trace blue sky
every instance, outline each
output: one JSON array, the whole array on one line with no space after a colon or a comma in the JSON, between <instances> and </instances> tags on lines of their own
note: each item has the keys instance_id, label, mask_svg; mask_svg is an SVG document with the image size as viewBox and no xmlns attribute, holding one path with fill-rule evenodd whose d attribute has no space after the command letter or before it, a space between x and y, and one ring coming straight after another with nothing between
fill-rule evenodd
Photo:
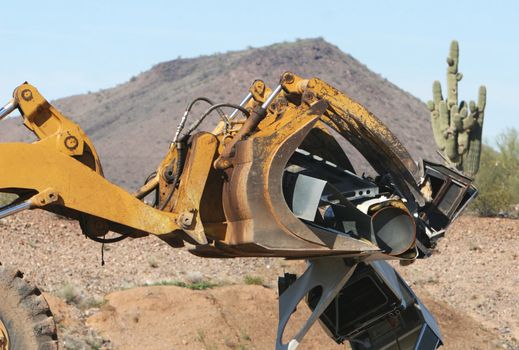
<instances>
[{"instance_id":1,"label":"blue sky","mask_svg":"<svg viewBox=\"0 0 519 350\"><path fill-rule=\"evenodd\" d=\"M194 1L76 1L3 1L0 28L2 47L0 70L0 99L8 101L14 87L26 80L37 86L42 93L50 99L107 88L126 81L132 76L150 68L154 64L181 56L188 57L260 46L299 38L322 37L363 62L370 68L424 101L430 98L432 80L445 80L445 60L451 38L460 41L460 69L464 75L460 88L460 98L476 99L478 86L484 83L488 89L485 136L489 140L509 126L519 128L519 55L519 2L513 1L361 1Z\"/></svg>"}]
</instances>

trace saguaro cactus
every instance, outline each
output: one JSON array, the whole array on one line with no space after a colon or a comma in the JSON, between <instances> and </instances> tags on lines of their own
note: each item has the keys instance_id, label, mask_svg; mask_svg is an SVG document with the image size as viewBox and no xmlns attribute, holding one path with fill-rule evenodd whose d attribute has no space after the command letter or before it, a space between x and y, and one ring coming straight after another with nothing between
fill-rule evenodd
<instances>
[{"instance_id":1,"label":"saguaro cactus","mask_svg":"<svg viewBox=\"0 0 519 350\"><path fill-rule=\"evenodd\" d=\"M433 100L428 102L428 107L431 112L431 121L435 140L440 150L449 164L454 166L465 174L472 177L478 172L480 160L482 131L486 101L486 86L480 86L477 105L473 100L467 105L465 101L458 102L458 83L464 76L458 71L459 53L459 46L457 41L452 41L447 59L447 99L443 100L441 84L438 80L433 83Z\"/></svg>"}]
</instances>

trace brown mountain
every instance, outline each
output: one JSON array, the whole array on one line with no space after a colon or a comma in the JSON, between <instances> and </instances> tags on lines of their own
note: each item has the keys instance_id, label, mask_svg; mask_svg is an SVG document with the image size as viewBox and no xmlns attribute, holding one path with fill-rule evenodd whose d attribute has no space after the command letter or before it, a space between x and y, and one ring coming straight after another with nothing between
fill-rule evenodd
<instances>
[{"instance_id":1,"label":"brown mountain","mask_svg":"<svg viewBox=\"0 0 519 350\"><path fill-rule=\"evenodd\" d=\"M186 59L178 59L158 64L149 70L131 78L128 82L98 92L64 98L54 102L66 115L78 122L93 140L100 155L107 178L127 188L136 188L157 165L167 151L178 121L188 103L197 96L206 96L217 102L228 102L237 103L247 94L247 89L254 79L261 78L271 86L276 85L281 73L288 70L305 77L320 77L363 104L386 123L405 144L416 159L421 158L435 159L435 147L428 119L428 112L424 103L396 86L335 46L321 39L308 39L227 53ZM0 141L19 140L27 132L14 124L20 124L19 120L9 120L0 127Z\"/></svg>"}]
</instances>

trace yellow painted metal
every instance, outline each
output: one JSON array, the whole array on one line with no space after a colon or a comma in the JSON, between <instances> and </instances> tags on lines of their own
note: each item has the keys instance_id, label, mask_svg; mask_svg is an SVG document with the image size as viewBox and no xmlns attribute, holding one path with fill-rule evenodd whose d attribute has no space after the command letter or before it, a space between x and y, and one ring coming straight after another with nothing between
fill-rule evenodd
<instances>
[{"instance_id":1,"label":"yellow painted metal","mask_svg":"<svg viewBox=\"0 0 519 350\"><path fill-rule=\"evenodd\" d=\"M132 193L132 196L141 199L143 198L153 191L157 187L159 183L159 178L157 174L154 178L153 178L138 190L136 192Z\"/></svg>"},{"instance_id":2,"label":"yellow painted metal","mask_svg":"<svg viewBox=\"0 0 519 350\"><path fill-rule=\"evenodd\" d=\"M418 167L402 144L387 127L374 115L370 112L362 105L333 87L318 78L314 78L307 80L288 72L283 75L282 79L282 83L287 92L292 93L306 94L307 98L312 99L325 99L330 105L327 115L330 117L336 115L346 122L335 129L339 132L345 132L362 135L366 138L371 138L373 143L376 138L371 136L373 134L380 136L380 140L385 141L390 148L391 154L388 155L393 159L402 159L403 170L415 175L418 171Z\"/></svg>"},{"instance_id":3,"label":"yellow painted metal","mask_svg":"<svg viewBox=\"0 0 519 350\"><path fill-rule=\"evenodd\" d=\"M101 164L93 143L78 125L64 116L43 97L34 86L24 83L15 90L14 97L24 121L24 125L36 135L40 140L32 144L18 143L0 144L0 189L9 192L21 193L28 191L37 193L31 200L34 207L42 207L50 210L58 206L84 214L102 218L112 223L109 229L127 234L127 228L145 233L161 235L180 230L176 222L177 215L152 208L117 186L104 179ZM48 206L49 202L55 202L53 206Z\"/></svg>"},{"instance_id":4,"label":"yellow painted metal","mask_svg":"<svg viewBox=\"0 0 519 350\"><path fill-rule=\"evenodd\" d=\"M250 111L256 106L260 106L265 101L272 91L263 81L258 79L254 81L252 85L249 87L249 91L252 95L252 99L247 103L243 107ZM225 131L225 122L220 121L212 132L213 134L218 135ZM235 120L233 124L240 126L243 124L243 120ZM220 143L220 147L223 147L224 143Z\"/></svg>"},{"instance_id":5,"label":"yellow painted metal","mask_svg":"<svg viewBox=\"0 0 519 350\"><path fill-rule=\"evenodd\" d=\"M0 190L11 189L25 189L43 192L51 186L59 195L58 204L70 209L95 216L138 230L154 234L165 234L180 229L175 221L177 216L173 214L160 211L149 206L132 196L124 190L106 180L102 176L71 157L50 147L47 142L37 142L33 144L17 143L5 143L0 145Z\"/></svg>"},{"instance_id":6,"label":"yellow painted metal","mask_svg":"<svg viewBox=\"0 0 519 350\"><path fill-rule=\"evenodd\" d=\"M48 189L42 191L30 198L31 206L34 207L43 207L51 204L57 202L59 198L59 194L53 189L52 188L48 188Z\"/></svg>"},{"instance_id":7,"label":"yellow painted metal","mask_svg":"<svg viewBox=\"0 0 519 350\"><path fill-rule=\"evenodd\" d=\"M40 139L42 144L48 145L49 149L56 150L70 156L74 156L83 163L102 175L102 169L100 161L92 142L78 125L64 116L43 97L34 86L24 83L17 88L14 93L14 97L16 101L24 119L24 125L36 135Z\"/></svg>"},{"instance_id":8,"label":"yellow painted metal","mask_svg":"<svg viewBox=\"0 0 519 350\"><path fill-rule=\"evenodd\" d=\"M6 326L4 324L0 318L0 350L8 350L10 349L9 344L9 338Z\"/></svg>"},{"instance_id":9,"label":"yellow painted metal","mask_svg":"<svg viewBox=\"0 0 519 350\"><path fill-rule=\"evenodd\" d=\"M199 244L207 244L207 239L204 232L204 228L200 216L200 207L203 193L206 187L215 184L207 184L209 173L212 167L212 163L215 158L218 145L218 140L213 134L205 132L194 136L191 142L188 156L186 160L180 181L179 186L170 202L164 209L167 211L173 211L178 214L178 223L185 233L187 234ZM175 154L178 158L177 152L173 152L166 158L169 162L163 162L159 168L158 174L164 174L165 170L171 162L176 162ZM167 184L163 177L160 181L163 186ZM169 192L169 188L164 192ZM166 193L163 197L167 197Z\"/></svg>"},{"instance_id":10,"label":"yellow painted metal","mask_svg":"<svg viewBox=\"0 0 519 350\"><path fill-rule=\"evenodd\" d=\"M363 106L346 95L318 78L304 79L290 72L285 72L281 79L281 83L286 93L301 94L303 103L309 104L321 99L326 100L329 104L328 110L321 119L325 123L344 137L356 148L361 152L378 173L390 173L405 198L409 199L408 205L414 205L415 200L422 205L426 202L421 195L417 183L417 178L419 174L418 166L398 138L374 115Z\"/></svg>"}]
</instances>

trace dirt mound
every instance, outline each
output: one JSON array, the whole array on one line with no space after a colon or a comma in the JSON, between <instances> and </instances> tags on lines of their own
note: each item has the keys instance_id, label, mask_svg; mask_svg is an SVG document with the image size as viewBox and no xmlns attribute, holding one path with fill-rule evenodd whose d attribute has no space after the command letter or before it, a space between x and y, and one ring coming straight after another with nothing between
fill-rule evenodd
<instances>
[{"instance_id":1,"label":"dirt mound","mask_svg":"<svg viewBox=\"0 0 519 350\"><path fill-rule=\"evenodd\" d=\"M178 287L159 286L139 288L113 293L107 296L108 303L96 314L87 320L88 325L110 340L115 349L139 349L146 348L159 350L164 349L266 349L273 348L276 333L277 311L276 294L274 290L258 286L230 286L201 291L195 291ZM334 344L318 326L314 328L304 348L318 349L320 344L326 344L326 348L332 348Z\"/></svg>"},{"instance_id":2,"label":"dirt mound","mask_svg":"<svg viewBox=\"0 0 519 350\"><path fill-rule=\"evenodd\" d=\"M106 339L110 339L113 349L144 349L166 350L173 349L272 349L275 341L277 318L277 294L274 290L258 286L230 286L201 291L194 291L183 288L162 286L139 288L112 293L107 296L107 303L99 312L88 318L87 324ZM496 349L499 343L496 336L473 319L455 310L444 303L438 303L428 297L424 299L432 307L432 311L438 315L448 349ZM344 349L348 346L338 345L329 338L320 326L316 325L311 330L300 345L300 349ZM306 306L300 306L305 312L293 314L298 318L296 324L302 322L309 312ZM296 329L286 329L289 334L294 333ZM468 338L473 345L467 345Z\"/></svg>"}]
</instances>

